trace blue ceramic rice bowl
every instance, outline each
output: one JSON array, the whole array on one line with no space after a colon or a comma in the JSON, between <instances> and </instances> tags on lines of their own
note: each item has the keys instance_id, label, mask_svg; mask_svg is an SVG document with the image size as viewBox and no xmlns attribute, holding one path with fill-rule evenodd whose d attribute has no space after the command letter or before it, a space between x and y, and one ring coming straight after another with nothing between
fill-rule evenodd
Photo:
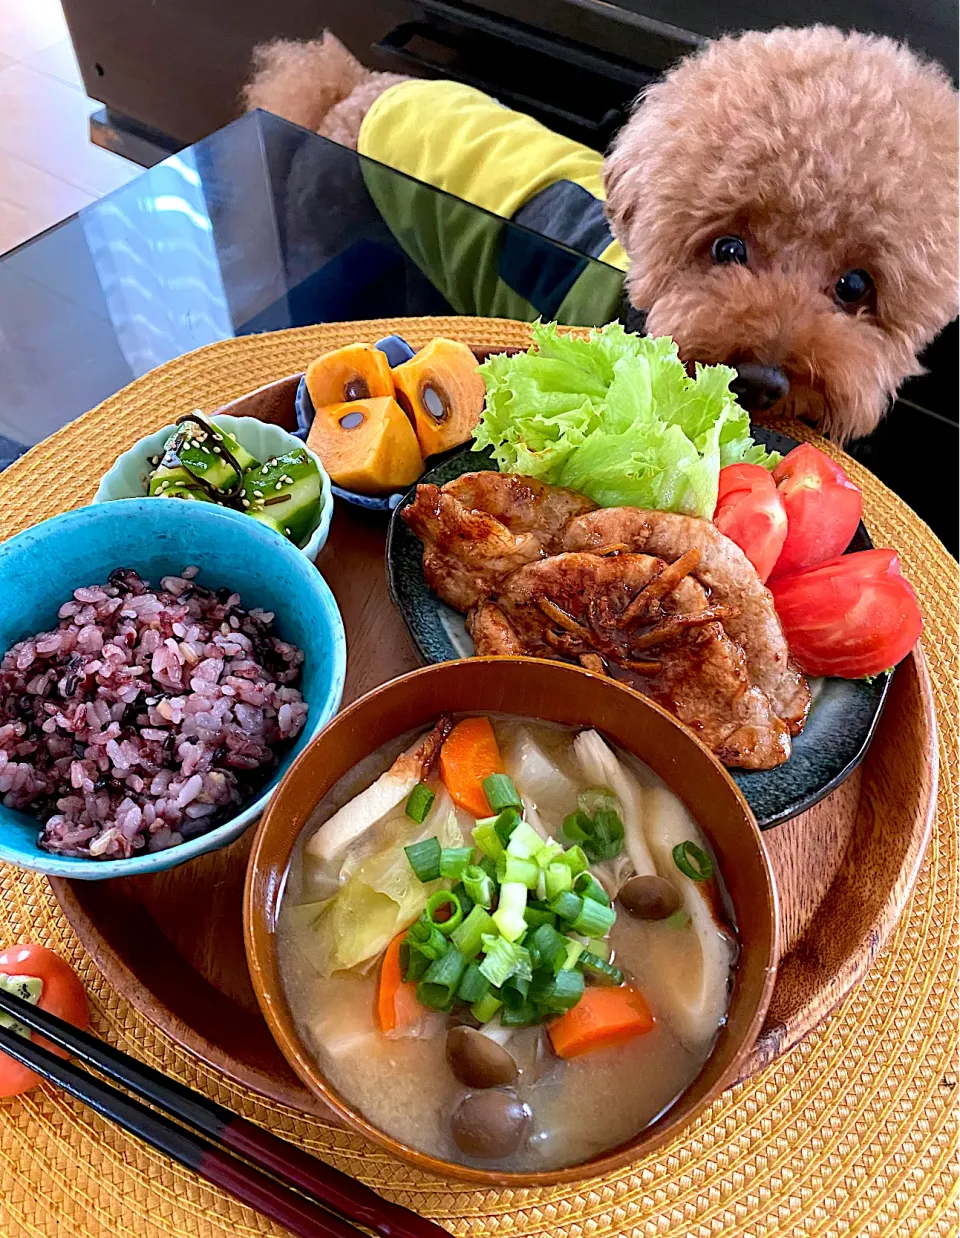
<instances>
[{"instance_id":1,"label":"blue ceramic rice bowl","mask_svg":"<svg viewBox=\"0 0 960 1238\"><path fill-rule=\"evenodd\" d=\"M275 613L274 634L304 651L300 690L308 709L306 723L258 794L230 819L205 833L164 850L137 853L126 859L97 860L49 854L37 845L41 825L32 815L0 804L0 861L66 878L101 879L162 871L233 842L257 818L289 766L339 708L346 664L346 643L341 616L324 578L299 550L279 534L237 512L205 504L163 502L148 498L128 499L86 507L50 519L0 545L0 656L21 639L57 627L58 610L78 587L104 583L116 568L131 568L153 585L193 564L199 568L198 583L239 593L243 609L259 608Z\"/></svg>"}]
</instances>

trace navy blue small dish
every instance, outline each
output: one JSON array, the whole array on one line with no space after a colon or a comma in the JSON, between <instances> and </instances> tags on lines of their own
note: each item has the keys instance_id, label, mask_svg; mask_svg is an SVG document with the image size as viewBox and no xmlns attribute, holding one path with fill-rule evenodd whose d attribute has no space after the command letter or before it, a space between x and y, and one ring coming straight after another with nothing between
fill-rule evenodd
<instances>
[{"instance_id":1,"label":"navy blue small dish","mask_svg":"<svg viewBox=\"0 0 960 1238\"><path fill-rule=\"evenodd\" d=\"M751 807L761 829L770 829L806 811L839 786L862 760L875 731L893 674L883 673L871 681L828 678L811 681L813 703L803 732L793 740L791 759L772 770L745 771L733 769L729 771ZM402 499L391 520L387 541L387 576L391 595L424 662L434 663L473 655L473 646L464 626L464 617L441 602L428 588L422 571L422 544L400 519L400 511L414 498L415 485ZM440 486L469 471L497 471L489 451L475 452L468 445L443 456L420 480ZM785 454L798 444L795 439L756 425L751 434L768 448ZM846 553L872 548L872 543L862 522Z\"/></svg>"},{"instance_id":2,"label":"navy blue small dish","mask_svg":"<svg viewBox=\"0 0 960 1238\"><path fill-rule=\"evenodd\" d=\"M398 492L383 496L364 495L332 484L331 488L333 495L352 505L369 511L391 513L403 499L403 492ZM305 375L300 379L295 398L295 405L298 428L295 435L305 442L316 414L306 384ZM413 348L400 336L392 335L377 341L373 346L386 355L392 369L415 356Z\"/></svg>"}]
</instances>

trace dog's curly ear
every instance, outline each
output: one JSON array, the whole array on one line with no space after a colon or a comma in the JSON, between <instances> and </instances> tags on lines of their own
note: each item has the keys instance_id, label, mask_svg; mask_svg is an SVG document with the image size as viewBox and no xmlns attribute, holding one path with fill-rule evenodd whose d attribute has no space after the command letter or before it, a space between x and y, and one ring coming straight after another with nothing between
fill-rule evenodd
<instances>
[{"instance_id":1,"label":"dog's curly ear","mask_svg":"<svg viewBox=\"0 0 960 1238\"><path fill-rule=\"evenodd\" d=\"M619 136L607 156L604 165L605 213L615 237L626 249L626 237L635 214L635 204L631 191L631 158L624 149Z\"/></svg>"}]
</instances>

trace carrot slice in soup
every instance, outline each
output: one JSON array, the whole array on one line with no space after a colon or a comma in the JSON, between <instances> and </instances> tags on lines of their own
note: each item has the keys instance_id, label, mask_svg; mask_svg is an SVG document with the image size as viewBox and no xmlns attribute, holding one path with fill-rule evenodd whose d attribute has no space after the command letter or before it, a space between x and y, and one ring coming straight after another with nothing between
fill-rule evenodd
<instances>
[{"instance_id":1,"label":"carrot slice in soup","mask_svg":"<svg viewBox=\"0 0 960 1238\"><path fill-rule=\"evenodd\" d=\"M487 717L471 717L462 720L455 725L442 746L440 757L441 778L456 805L479 819L493 814L482 785L484 779L492 774L504 772L501 755L491 723Z\"/></svg>"},{"instance_id":2,"label":"carrot slice in soup","mask_svg":"<svg viewBox=\"0 0 960 1238\"><path fill-rule=\"evenodd\" d=\"M626 985L614 988L599 987L586 989L579 1002L560 1018L548 1026L548 1032L555 1052L562 1058L569 1058L598 1049L622 1044L653 1029L654 1019L643 996L637 989Z\"/></svg>"},{"instance_id":3,"label":"carrot slice in soup","mask_svg":"<svg viewBox=\"0 0 960 1238\"><path fill-rule=\"evenodd\" d=\"M416 996L416 983L403 981L400 963L400 946L405 936L405 932L395 937L387 948L381 966L377 992L376 1007L377 1022L381 1032L387 1033L413 1026L421 1021L423 1010Z\"/></svg>"}]
</instances>

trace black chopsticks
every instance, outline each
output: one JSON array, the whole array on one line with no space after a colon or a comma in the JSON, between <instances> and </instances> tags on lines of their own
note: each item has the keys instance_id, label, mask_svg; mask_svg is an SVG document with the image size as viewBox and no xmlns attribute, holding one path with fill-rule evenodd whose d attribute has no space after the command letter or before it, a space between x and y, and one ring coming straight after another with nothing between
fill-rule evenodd
<instances>
[{"instance_id":1,"label":"black chopsticks","mask_svg":"<svg viewBox=\"0 0 960 1238\"><path fill-rule=\"evenodd\" d=\"M0 1010L161 1110L155 1111L15 1031L0 1026L0 1049L118 1125L304 1238L357 1238L356 1224L372 1229L383 1238L448 1238L447 1230L401 1206L383 1199L369 1188L185 1086L43 1010L0 989Z\"/></svg>"}]
</instances>

